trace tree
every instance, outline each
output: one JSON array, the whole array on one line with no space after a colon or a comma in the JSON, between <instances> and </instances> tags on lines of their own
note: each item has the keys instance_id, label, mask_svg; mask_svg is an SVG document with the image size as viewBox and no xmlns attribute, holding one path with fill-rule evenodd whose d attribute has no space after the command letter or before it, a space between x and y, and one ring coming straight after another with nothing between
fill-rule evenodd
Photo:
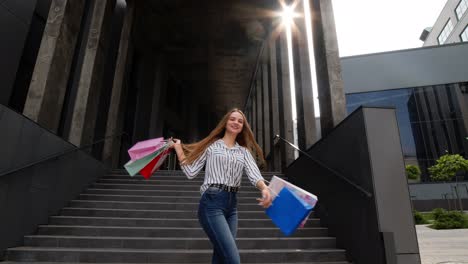
<instances>
[{"instance_id":1,"label":"tree","mask_svg":"<svg viewBox=\"0 0 468 264\"><path fill-rule=\"evenodd\" d=\"M468 171L468 160L464 159L461 155L457 154L447 154L442 156L437 160L435 165L429 168L430 176L432 180L437 181L449 181L453 179L457 172Z\"/></svg>"},{"instance_id":2,"label":"tree","mask_svg":"<svg viewBox=\"0 0 468 264\"><path fill-rule=\"evenodd\" d=\"M414 165L406 165L406 170L407 178L411 180L418 180L420 178L421 172L421 171L418 166Z\"/></svg>"}]
</instances>

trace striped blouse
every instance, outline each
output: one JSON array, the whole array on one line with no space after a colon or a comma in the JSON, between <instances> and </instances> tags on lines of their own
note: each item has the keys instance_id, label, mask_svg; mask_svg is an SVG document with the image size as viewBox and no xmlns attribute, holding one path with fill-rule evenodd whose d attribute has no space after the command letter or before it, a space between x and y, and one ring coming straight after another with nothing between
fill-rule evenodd
<instances>
[{"instance_id":1,"label":"striped blouse","mask_svg":"<svg viewBox=\"0 0 468 264\"><path fill-rule=\"evenodd\" d=\"M229 149L222 139L219 139L209 146L200 157L190 164L181 165L181 168L188 178L190 179L194 179L206 164L204 181L199 191L202 193L208 188L210 184L223 184L228 186L239 187L241 183L241 178L244 172L247 176L252 184L255 186L259 180L264 180L254 159L249 150L241 146L236 142L235 146Z\"/></svg>"}]
</instances>

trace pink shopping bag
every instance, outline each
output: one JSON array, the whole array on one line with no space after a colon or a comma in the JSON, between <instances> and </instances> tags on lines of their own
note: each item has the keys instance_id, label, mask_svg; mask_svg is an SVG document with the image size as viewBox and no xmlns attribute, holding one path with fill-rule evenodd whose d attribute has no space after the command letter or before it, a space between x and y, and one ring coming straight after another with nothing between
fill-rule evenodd
<instances>
[{"instance_id":1,"label":"pink shopping bag","mask_svg":"<svg viewBox=\"0 0 468 264\"><path fill-rule=\"evenodd\" d=\"M159 137L161 138L156 138L138 142L128 150L128 154L130 155L131 160L136 160L146 156L154 152L165 145L166 142L165 142L163 137Z\"/></svg>"}]
</instances>

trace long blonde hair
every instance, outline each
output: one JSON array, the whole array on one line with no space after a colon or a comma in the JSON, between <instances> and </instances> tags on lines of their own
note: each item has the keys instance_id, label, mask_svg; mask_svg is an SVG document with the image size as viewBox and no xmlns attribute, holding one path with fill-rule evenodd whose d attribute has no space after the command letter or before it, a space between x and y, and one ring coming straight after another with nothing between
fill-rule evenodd
<instances>
[{"instance_id":1,"label":"long blonde hair","mask_svg":"<svg viewBox=\"0 0 468 264\"><path fill-rule=\"evenodd\" d=\"M264 165L264 158L262 150L255 140L253 133L249 124L244 114L240 109L234 108L226 113L219 123L217 125L210 133L209 135L200 141L190 144L182 144L183 151L186 157L182 162L184 164L190 164L192 163L203 154L206 149L214 142L219 139L223 137L226 129L226 125L228 121L230 116L233 112L237 112L241 114L244 120L243 125L241 132L237 135L236 140L238 144L246 148L251 152L253 156L257 158L257 162L258 162Z\"/></svg>"}]
</instances>

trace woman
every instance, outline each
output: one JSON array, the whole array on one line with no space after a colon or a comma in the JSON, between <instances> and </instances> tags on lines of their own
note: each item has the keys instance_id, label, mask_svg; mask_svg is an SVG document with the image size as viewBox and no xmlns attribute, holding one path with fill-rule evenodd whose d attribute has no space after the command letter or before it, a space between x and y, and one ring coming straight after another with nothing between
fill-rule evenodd
<instances>
[{"instance_id":1,"label":"woman","mask_svg":"<svg viewBox=\"0 0 468 264\"><path fill-rule=\"evenodd\" d=\"M237 192L241 182L241 175L245 172L251 183L261 191L262 198L258 198L259 204L265 208L269 207L271 203L271 196L257 165L251 153L255 151L262 161L264 155L255 140L244 114L238 109L233 109L226 114L209 136L194 144L182 145L180 140L176 139L174 146L182 169L188 178L193 179L206 165L204 181L200 189L202 196L199 203L198 216L200 223L213 245L213 252L212 263L240 263L240 257L235 241L237 230Z\"/></svg>"}]
</instances>

